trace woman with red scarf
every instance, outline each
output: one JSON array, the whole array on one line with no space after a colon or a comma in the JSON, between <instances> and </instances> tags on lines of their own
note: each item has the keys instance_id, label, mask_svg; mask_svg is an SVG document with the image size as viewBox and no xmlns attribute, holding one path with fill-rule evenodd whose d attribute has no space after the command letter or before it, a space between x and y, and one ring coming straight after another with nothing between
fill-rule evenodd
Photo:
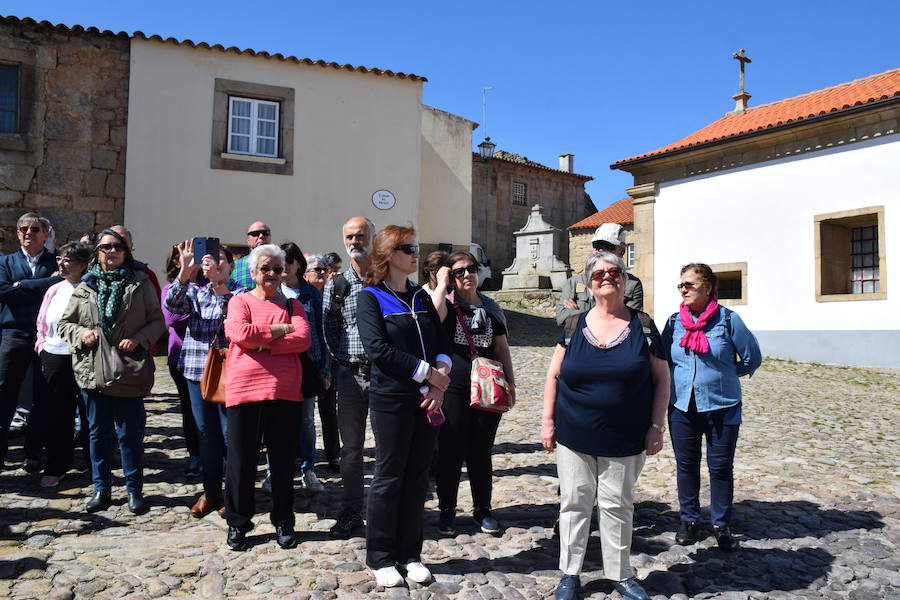
<instances>
[{"instance_id":1,"label":"woman with red scarf","mask_svg":"<svg viewBox=\"0 0 900 600\"><path fill-rule=\"evenodd\" d=\"M710 511L713 533L721 550L727 552L733 550L737 544L729 527L733 500L733 465L741 419L741 386L738 377L752 375L760 365L762 358L757 340L736 313L718 304L716 297L718 281L710 266L692 262L681 269L681 281L677 286L683 300L679 311L669 318L662 336L663 347L668 348L672 380L669 413L670 433L677 464L677 483L682 524L676 536L676 544L689 545L701 540L699 493L702 437L707 439L706 455L710 479Z\"/></svg>"}]
</instances>

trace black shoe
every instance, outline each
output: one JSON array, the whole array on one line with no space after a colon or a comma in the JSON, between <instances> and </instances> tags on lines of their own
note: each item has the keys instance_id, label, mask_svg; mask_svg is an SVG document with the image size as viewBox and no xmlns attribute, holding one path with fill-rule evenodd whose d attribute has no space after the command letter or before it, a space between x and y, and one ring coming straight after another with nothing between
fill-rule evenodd
<instances>
[{"instance_id":1,"label":"black shoe","mask_svg":"<svg viewBox=\"0 0 900 600\"><path fill-rule=\"evenodd\" d=\"M681 521L680 528L675 537L675 544L683 546L692 545L698 541L700 526L699 522L687 521Z\"/></svg>"},{"instance_id":2,"label":"black shoe","mask_svg":"<svg viewBox=\"0 0 900 600\"><path fill-rule=\"evenodd\" d=\"M737 540L735 539L728 526L713 526L713 533L718 545L719 549L724 552L730 552L737 548L738 544Z\"/></svg>"},{"instance_id":3,"label":"black shoe","mask_svg":"<svg viewBox=\"0 0 900 600\"><path fill-rule=\"evenodd\" d=\"M190 476L198 476L201 472L201 463L198 457L194 456L190 456L186 463L185 470L185 475Z\"/></svg>"},{"instance_id":4,"label":"black shoe","mask_svg":"<svg viewBox=\"0 0 900 600\"><path fill-rule=\"evenodd\" d=\"M500 533L500 524L492 515L490 509L484 508L474 510L473 519L480 528L483 533L492 534Z\"/></svg>"},{"instance_id":5,"label":"black shoe","mask_svg":"<svg viewBox=\"0 0 900 600\"><path fill-rule=\"evenodd\" d=\"M350 537L354 529L359 528L364 526L364 522L359 512L354 509L346 506L338 515L336 524L329 530L332 536L340 538Z\"/></svg>"},{"instance_id":6,"label":"black shoe","mask_svg":"<svg viewBox=\"0 0 900 600\"><path fill-rule=\"evenodd\" d=\"M294 548L298 545L298 541L295 536L293 526L288 524L281 524L276 527L276 543L283 549L289 549Z\"/></svg>"},{"instance_id":7,"label":"black shoe","mask_svg":"<svg viewBox=\"0 0 900 600\"><path fill-rule=\"evenodd\" d=\"M580 579L578 575L563 575L556 589L554 597L555 600L580 600L582 597Z\"/></svg>"},{"instance_id":8,"label":"black shoe","mask_svg":"<svg viewBox=\"0 0 900 600\"><path fill-rule=\"evenodd\" d=\"M244 531L237 527L229 526L226 541L229 548L234 551L242 552L247 550L249 546L246 540L246 535Z\"/></svg>"},{"instance_id":9,"label":"black shoe","mask_svg":"<svg viewBox=\"0 0 900 600\"><path fill-rule=\"evenodd\" d=\"M111 497L111 493L107 491L108 492L95 492L85 505L85 510L89 513L93 513L108 509L112 505Z\"/></svg>"},{"instance_id":10,"label":"black shoe","mask_svg":"<svg viewBox=\"0 0 900 600\"><path fill-rule=\"evenodd\" d=\"M646 592L642 587L633 577L622 581L614 581L613 583L614 589L620 593L624 600L650 600L650 599Z\"/></svg>"},{"instance_id":11,"label":"black shoe","mask_svg":"<svg viewBox=\"0 0 900 600\"><path fill-rule=\"evenodd\" d=\"M340 465L338 460L328 460L328 469L331 473L336 474L340 474Z\"/></svg>"},{"instance_id":12,"label":"black shoe","mask_svg":"<svg viewBox=\"0 0 900 600\"><path fill-rule=\"evenodd\" d=\"M456 533L454 522L455 522L455 509L441 509L440 511L438 524L437 528L440 535L447 536L454 536Z\"/></svg>"},{"instance_id":13,"label":"black shoe","mask_svg":"<svg viewBox=\"0 0 900 600\"><path fill-rule=\"evenodd\" d=\"M142 515L149 511L150 505L143 497L141 492L128 492L127 496L128 498L128 507L131 512L136 515Z\"/></svg>"},{"instance_id":14,"label":"black shoe","mask_svg":"<svg viewBox=\"0 0 900 600\"><path fill-rule=\"evenodd\" d=\"M30 458L26 458L23 463L22 467L27 473L31 474L35 474L39 473L42 469L41 461L37 459Z\"/></svg>"}]
</instances>

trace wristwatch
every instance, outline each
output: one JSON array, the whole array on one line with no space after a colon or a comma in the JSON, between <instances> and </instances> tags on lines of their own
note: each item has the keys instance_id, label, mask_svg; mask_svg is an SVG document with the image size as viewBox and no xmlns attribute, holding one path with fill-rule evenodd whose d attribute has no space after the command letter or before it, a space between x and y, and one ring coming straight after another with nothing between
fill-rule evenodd
<instances>
[{"instance_id":1,"label":"wristwatch","mask_svg":"<svg viewBox=\"0 0 900 600\"><path fill-rule=\"evenodd\" d=\"M651 427L652 427L660 431L660 433L665 433L666 427L664 423L662 424L651 423Z\"/></svg>"}]
</instances>

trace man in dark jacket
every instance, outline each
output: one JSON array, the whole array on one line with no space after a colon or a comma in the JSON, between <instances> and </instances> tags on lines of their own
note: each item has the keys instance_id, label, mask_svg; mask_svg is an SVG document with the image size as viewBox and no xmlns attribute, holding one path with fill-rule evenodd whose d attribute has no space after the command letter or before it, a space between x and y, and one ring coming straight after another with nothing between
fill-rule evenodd
<instances>
[{"instance_id":1,"label":"man in dark jacket","mask_svg":"<svg viewBox=\"0 0 900 600\"><path fill-rule=\"evenodd\" d=\"M17 224L17 235L21 246L20 250L0 258L0 329L2 333L0 340L0 466L4 462L7 449L9 426L15 411L20 389L30 366L33 374L32 389L37 389L37 377L40 373L40 367L34 347L36 339L36 319L46 290L63 279L57 275L56 257L44 248L49 232L48 222L35 213L26 213L19 218ZM26 470L36 471L40 465L26 460Z\"/></svg>"}]
</instances>

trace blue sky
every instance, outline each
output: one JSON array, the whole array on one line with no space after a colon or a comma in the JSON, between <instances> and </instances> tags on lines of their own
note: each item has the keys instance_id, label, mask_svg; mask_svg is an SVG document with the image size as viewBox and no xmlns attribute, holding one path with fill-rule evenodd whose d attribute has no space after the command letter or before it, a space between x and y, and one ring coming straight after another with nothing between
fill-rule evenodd
<instances>
[{"instance_id":1,"label":"blue sky","mask_svg":"<svg viewBox=\"0 0 900 600\"><path fill-rule=\"evenodd\" d=\"M488 133L500 148L555 167L560 153L575 153L575 170L595 177L586 187L599 209L623 197L632 177L607 167L616 160L651 150L684 137L732 110L738 85L738 64L730 55L743 47L754 62L747 67L747 88L754 106L900 66L895 24L900 23L900 3L894 0L843 2L830 1L680 2L533 1L367 2L246 2L197 0L133 2L3 0L0 14L64 23L190 39L414 73L428 77L422 101L481 123L481 88L489 85ZM481 130L474 131L474 145L481 141Z\"/></svg>"}]
</instances>

